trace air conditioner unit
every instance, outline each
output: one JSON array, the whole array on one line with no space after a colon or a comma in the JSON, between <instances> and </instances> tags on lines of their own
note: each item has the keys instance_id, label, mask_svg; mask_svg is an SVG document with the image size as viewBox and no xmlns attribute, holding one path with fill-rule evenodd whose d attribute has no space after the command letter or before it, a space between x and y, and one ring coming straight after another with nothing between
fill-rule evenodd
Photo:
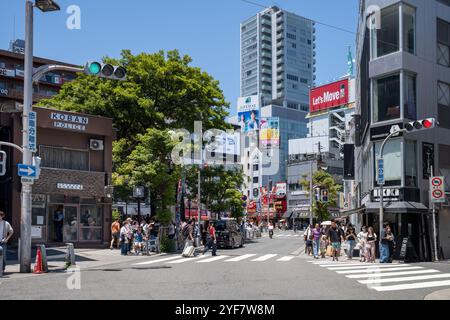
<instances>
[{"instance_id":1,"label":"air conditioner unit","mask_svg":"<svg viewBox=\"0 0 450 320\"><path fill-rule=\"evenodd\" d=\"M104 142L102 140L92 139L90 141L90 149L96 151L103 151L104 149Z\"/></svg>"}]
</instances>

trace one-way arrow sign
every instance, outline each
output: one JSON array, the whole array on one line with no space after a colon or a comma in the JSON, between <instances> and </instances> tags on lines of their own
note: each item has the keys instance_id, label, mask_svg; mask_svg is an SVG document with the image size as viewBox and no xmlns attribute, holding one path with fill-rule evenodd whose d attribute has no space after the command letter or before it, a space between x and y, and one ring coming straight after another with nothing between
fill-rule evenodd
<instances>
[{"instance_id":1,"label":"one-way arrow sign","mask_svg":"<svg viewBox=\"0 0 450 320\"><path fill-rule=\"evenodd\" d=\"M28 165L20 164L18 166L18 174L20 177L35 178L36 178L36 167Z\"/></svg>"}]
</instances>

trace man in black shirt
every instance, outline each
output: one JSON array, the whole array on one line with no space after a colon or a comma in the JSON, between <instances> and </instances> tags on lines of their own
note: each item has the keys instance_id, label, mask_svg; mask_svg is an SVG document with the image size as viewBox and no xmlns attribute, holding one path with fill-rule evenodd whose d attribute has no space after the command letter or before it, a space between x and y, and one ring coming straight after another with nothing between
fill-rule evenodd
<instances>
[{"instance_id":1,"label":"man in black shirt","mask_svg":"<svg viewBox=\"0 0 450 320\"><path fill-rule=\"evenodd\" d=\"M332 220L331 228L329 229L327 233L327 237L329 244L331 244L333 248L333 254L332 252L333 260L334 261L338 261L338 258L340 253L341 247L341 242L344 241L344 234L341 228L339 228L334 220Z\"/></svg>"}]
</instances>

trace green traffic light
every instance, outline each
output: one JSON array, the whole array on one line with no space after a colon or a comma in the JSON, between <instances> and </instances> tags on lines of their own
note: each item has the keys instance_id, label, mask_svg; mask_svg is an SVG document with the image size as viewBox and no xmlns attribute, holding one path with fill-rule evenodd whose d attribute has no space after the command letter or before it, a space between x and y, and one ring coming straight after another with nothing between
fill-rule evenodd
<instances>
[{"instance_id":1,"label":"green traffic light","mask_svg":"<svg viewBox=\"0 0 450 320\"><path fill-rule=\"evenodd\" d=\"M89 68L89 72L94 75L95 75L99 74L101 70L101 66L100 63L96 62L94 62L90 64Z\"/></svg>"}]
</instances>

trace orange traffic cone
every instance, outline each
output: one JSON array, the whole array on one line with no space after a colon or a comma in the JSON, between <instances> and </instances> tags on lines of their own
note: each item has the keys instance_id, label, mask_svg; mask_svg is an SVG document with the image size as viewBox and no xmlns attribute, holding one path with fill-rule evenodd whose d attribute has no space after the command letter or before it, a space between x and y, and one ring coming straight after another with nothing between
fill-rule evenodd
<instances>
[{"instance_id":1,"label":"orange traffic cone","mask_svg":"<svg viewBox=\"0 0 450 320\"><path fill-rule=\"evenodd\" d=\"M40 247L38 247L37 251L35 264L34 267L34 271L32 272L39 274L43 273L42 266L42 256Z\"/></svg>"}]
</instances>

